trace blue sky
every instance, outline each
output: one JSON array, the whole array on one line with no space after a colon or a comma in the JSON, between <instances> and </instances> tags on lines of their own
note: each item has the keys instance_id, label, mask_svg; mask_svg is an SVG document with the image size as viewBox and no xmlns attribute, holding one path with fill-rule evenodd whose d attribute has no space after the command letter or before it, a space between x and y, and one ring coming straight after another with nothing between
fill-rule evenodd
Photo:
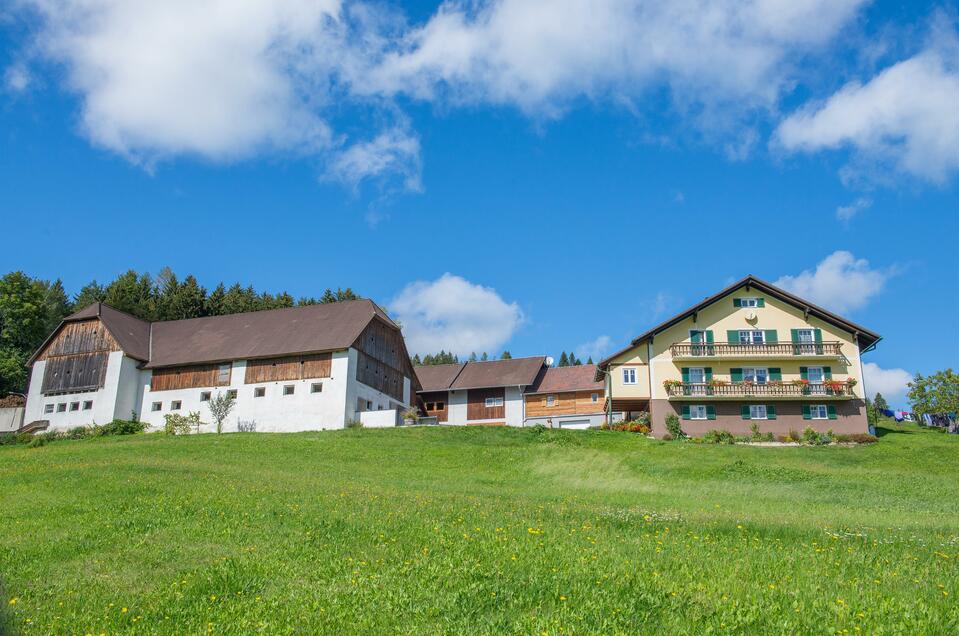
<instances>
[{"instance_id":1,"label":"blue sky","mask_svg":"<svg viewBox=\"0 0 959 636\"><path fill-rule=\"evenodd\" d=\"M901 392L909 373L935 371L959 360L956 272L959 69L955 5L853 0L737 3L676 3L559 1L548 10L531 0L470 3L371 3L312 0L150 3L115 0L25 0L0 11L0 208L7 233L0 268L61 280L71 292L93 278L104 281L129 268L193 273L209 288L222 280L305 296L347 285L385 305L405 324L413 348L541 354L577 349L584 358L610 352L646 328L749 273L786 286L884 335L877 351L868 354L867 391Z\"/></svg>"}]
</instances>

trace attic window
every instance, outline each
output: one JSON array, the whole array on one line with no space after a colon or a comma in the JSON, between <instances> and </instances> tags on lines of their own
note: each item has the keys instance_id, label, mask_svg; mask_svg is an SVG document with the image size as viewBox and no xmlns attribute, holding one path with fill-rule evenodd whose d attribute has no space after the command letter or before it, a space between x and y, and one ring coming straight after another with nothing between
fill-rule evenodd
<instances>
[{"instance_id":1,"label":"attic window","mask_svg":"<svg viewBox=\"0 0 959 636\"><path fill-rule=\"evenodd\" d=\"M549 395L546 399L546 406L549 407L554 407L556 403L556 396L554 395Z\"/></svg>"}]
</instances>

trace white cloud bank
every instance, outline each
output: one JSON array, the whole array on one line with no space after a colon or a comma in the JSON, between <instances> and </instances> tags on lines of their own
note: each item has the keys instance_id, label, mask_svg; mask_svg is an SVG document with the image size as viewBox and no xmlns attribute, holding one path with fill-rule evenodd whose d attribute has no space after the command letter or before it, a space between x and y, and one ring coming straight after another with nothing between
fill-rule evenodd
<instances>
[{"instance_id":1,"label":"white cloud bank","mask_svg":"<svg viewBox=\"0 0 959 636\"><path fill-rule=\"evenodd\" d=\"M871 400L877 392L882 393L884 398L891 404L897 403L902 405L907 391L907 384L913 380L913 375L901 368L884 369L875 363L869 362L863 364L864 388Z\"/></svg>"},{"instance_id":2,"label":"white cloud bank","mask_svg":"<svg viewBox=\"0 0 959 636\"><path fill-rule=\"evenodd\" d=\"M461 277L447 273L433 281L417 281L406 286L388 305L402 325L407 345L411 354L427 354L445 350L464 356L472 352L497 352L512 336L523 320L523 314L517 303L507 303L494 289L471 283Z\"/></svg>"},{"instance_id":3,"label":"white cloud bank","mask_svg":"<svg viewBox=\"0 0 959 636\"><path fill-rule=\"evenodd\" d=\"M868 261L864 259L856 259L852 253L840 250L829 255L818 264L814 270L805 270L796 276L786 275L778 279L775 284L801 297L832 311L840 313L852 311L862 307L874 297L880 293L891 272L870 268Z\"/></svg>"},{"instance_id":4,"label":"white cloud bank","mask_svg":"<svg viewBox=\"0 0 959 636\"><path fill-rule=\"evenodd\" d=\"M795 83L799 72L794 61L824 48L854 17L866 0L678 0L663 3L657 0L453 0L443 3L427 21L410 26L398 10L381 3L345 0L15 0L38 16L36 37L27 51L63 65L66 88L80 97L80 130L92 143L146 166L183 154L222 163L268 153L315 154L329 164L323 175L352 185L393 174L409 189L419 189L419 147L415 134L396 128L399 95L449 104L474 103L515 106L534 118L556 117L579 99L631 105L666 88L677 108L705 126L739 118L716 113L774 109L782 91ZM336 118L353 114L381 123L360 142L337 134Z\"/></svg>"},{"instance_id":5,"label":"white cloud bank","mask_svg":"<svg viewBox=\"0 0 959 636\"><path fill-rule=\"evenodd\" d=\"M920 54L887 68L866 83L851 82L824 102L806 107L783 121L775 134L774 144L793 152L811 152L849 147L857 153L859 161L865 164L889 165L893 169L931 182L942 183L959 168L959 49L954 34L945 34L941 34L932 45Z\"/></svg>"}]
</instances>

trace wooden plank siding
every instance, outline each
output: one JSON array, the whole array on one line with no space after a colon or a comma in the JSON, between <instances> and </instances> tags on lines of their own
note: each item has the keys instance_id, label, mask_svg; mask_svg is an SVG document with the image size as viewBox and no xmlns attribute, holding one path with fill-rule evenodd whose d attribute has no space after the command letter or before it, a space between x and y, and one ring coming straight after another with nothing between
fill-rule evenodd
<instances>
[{"instance_id":1,"label":"wooden plank siding","mask_svg":"<svg viewBox=\"0 0 959 636\"><path fill-rule=\"evenodd\" d=\"M219 364L206 364L189 366L153 369L151 383L151 391L157 391L220 386L229 386L230 382L229 373L224 378L219 377Z\"/></svg>"},{"instance_id":2,"label":"wooden plank siding","mask_svg":"<svg viewBox=\"0 0 959 636\"><path fill-rule=\"evenodd\" d=\"M353 344L358 351L357 380L401 402L403 401L404 378L410 378L411 382L415 377L402 336L399 330L378 319L373 319Z\"/></svg>"},{"instance_id":3,"label":"wooden plank siding","mask_svg":"<svg viewBox=\"0 0 959 636\"><path fill-rule=\"evenodd\" d=\"M469 389L467 397L467 420L485 420L505 418L505 388L501 387L496 388L482 389ZM503 406L497 407L486 407L485 402L487 398L493 398L495 397L503 398Z\"/></svg>"},{"instance_id":4,"label":"wooden plank siding","mask_svg":"<svg viewBox=\"0 0 959 636\"><path fill-rule=\"evenodd\" d=\"M449 413L448 392L446 391L422 393L419 397L423 404L424 414L427 416L436 417L438 422L447 422Z\"/></svg>"},{"instance_id":5,"label":"wooden plank siding","mask_svg":"<svg viewBox=\"0 0 959 636\"><path fill-rule=\"evenodd\" d=\"M37 357L37 360L45 360L51 357L87 353L120 351L121 349L119 345L99 319L64 324L57 334Z\"/></svg>"},{"instance_id":6,"label":"wooden plank siding","mask_svg":"<svg viewBox=\"0 0 959 636\"><path fill-rule=\"evenodd\" d=\"M527 417L541 417L586 414L594 414L603 412L604 402L604 397L600 391L580 391L576 392L563 392L548 394L525 396ZM552 407L547 406L547 397L552 396L557 399ZM593 393L598 396L598 400L593 403L592 398Z\"/></svg>"},{"instance_id":7,"label":"wooden plank siding","mask_svg":"<svg viewBox=\"0 0 959 636\"><path fill-rule=\"evenodd\" d=\"M246 367L245 384L261 383L265 382L297 380L331 377L332 365L332 353L321 353L308 355L249 360Z\"/></svg>"}]
</instances>

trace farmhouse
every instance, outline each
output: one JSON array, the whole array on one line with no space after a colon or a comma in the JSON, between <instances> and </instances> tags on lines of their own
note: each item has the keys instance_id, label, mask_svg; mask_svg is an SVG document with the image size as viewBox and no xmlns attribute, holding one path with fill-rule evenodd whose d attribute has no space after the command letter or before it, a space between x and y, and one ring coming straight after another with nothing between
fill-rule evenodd
<instances>
[{"instance_id":1,"label":"farmhouse","mask_svg":"<svg viewBox=\"0 0 959 636\"><path fill-rule=\"evenodd\" d=\"M418 386L399 327L372 300L353 301L175 321L147 322L97 302L67 317L28 362L32 367L25 421L46 423L54 430L136 416L152 426L163 426L165 414L199 411L204 421L210 421L207 401L220 392L230 393L237 399L226 428L235 431L242 422L261 431L292 431L343 428L349 420L358 419L368 426L395 426L399 411L410 405Z\"/></svg>"},{"instance_id":2,"label":"farmhouse","mask_svg":"<svg viewBox=\"0 0 959 636\"><path fill-rule=\"evenodd\" d=\"M686 434L699 436L711 429L723 429L736 434L747 434L755 423L761 431L782 434L810 426L822 432L861 433L868 432L860 356L881 340L879 335L753 276L748 276L634 339L630 345L599 363L596 379L606 379L607 412L650 411L653 435L664 436L666 415L677 415Z\"/></svg>"},{"instance_id":3,"label":"farmhouse","mask_svg":"<svg viewBox=\"0 0 959 636\"><path fill-rule=\"evenodd\" d=\"M524 396L525 406L525 425L542 424L549 427L564 428L584 428L599 427L605 419L605 391L604 382L595 378L597 371L594 364L555 368L544 368L533 385Z\"/></svg>"}]
</instances>

